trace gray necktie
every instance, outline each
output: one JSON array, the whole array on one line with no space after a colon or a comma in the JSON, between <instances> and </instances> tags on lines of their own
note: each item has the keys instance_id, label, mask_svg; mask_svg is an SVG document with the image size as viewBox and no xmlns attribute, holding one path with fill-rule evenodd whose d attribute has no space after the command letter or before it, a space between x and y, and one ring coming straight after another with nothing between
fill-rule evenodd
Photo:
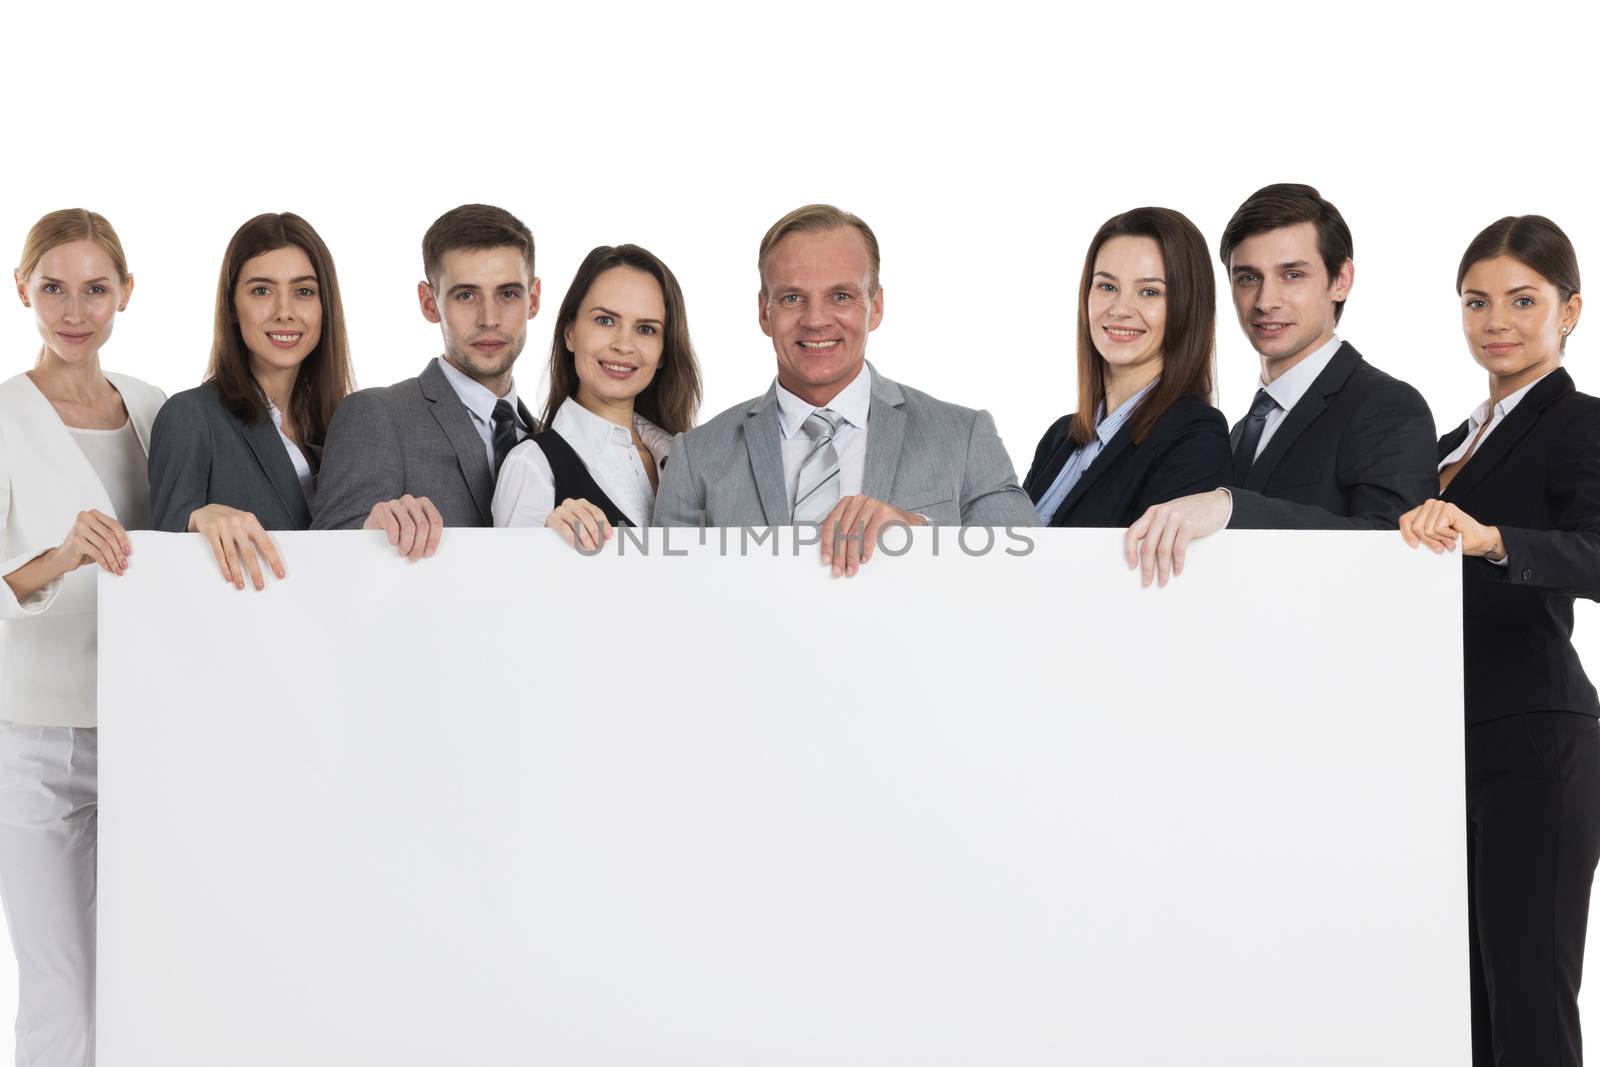
<instances>
[{"instance_id":1,"label":"gray necktie","mask_svg":"<svg viewBox=\"0 0 1600 1067\"><path fill-rule=\"evenodd\" d=\"M1234 448L1234 484L1243 487L1256 457L1268 415L1278 407L1277 403L1264 388L1257 393L1251 408L1240 426L1241 431Z\"/></svg>"},{"instance_id":2,"label":"gray necktie","mask_svg":"<svg viewBox=\"0 0 1600 1067\"><path fill-rule=\"evenodd\" d=\"M816 411L805 420L802 428L811 439L811 447L800 469L792 517L795 523L820 523L833 509L840 498L839 475L839 458L833 442L841 416L825 407Z\"/></svg>"}]
</instances>

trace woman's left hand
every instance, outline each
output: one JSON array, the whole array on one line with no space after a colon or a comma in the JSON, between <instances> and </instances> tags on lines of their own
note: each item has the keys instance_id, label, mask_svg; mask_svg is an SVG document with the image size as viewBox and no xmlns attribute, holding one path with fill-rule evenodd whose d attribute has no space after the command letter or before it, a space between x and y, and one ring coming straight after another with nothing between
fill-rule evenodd
<instances>
[{"instance_id":1,"label":"woman's left hand","mask_svg":"<svg viewBox=\"0 0 1600 1067\"><path fill-rule=\"evenodd\" d=\"M1438 499L1431 499L1401 516L1398 525L1403 538L1411 548L1424 543L1437 554L1459 547L1464 555L1487 558L1497 561L1506 555L1498 527L1482 525L1454 504Z\"/></svg>"}]
</instances>

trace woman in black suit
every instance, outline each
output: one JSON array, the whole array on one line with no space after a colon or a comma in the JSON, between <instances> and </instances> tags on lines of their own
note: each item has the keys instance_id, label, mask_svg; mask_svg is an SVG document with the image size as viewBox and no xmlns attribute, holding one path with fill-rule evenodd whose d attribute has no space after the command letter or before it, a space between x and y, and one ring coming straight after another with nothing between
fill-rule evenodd
<instances>
[{"instance_id":1,"label":"woman in black suit","mask_svg":"<svg viewBox=\"0 0 1600 1067\"><path fill-rule=\"evenodd\" d=\"M265 586L258 555L280 579L286 575L269 530L308 530L320 447L337 405L352 389L346 331L333 259L319 235L304 219L288 213L259 215L241 226L226 250L218 284L213 345L205 384L170 397L154 425L149 459L153 528L173 532L199 532L207 538L224 579L243 589L247 572L256 590Z\"/></svg>"},{"instance_id":2,"label":"woman in black suit","mask_svg":"<svg viewBox=\"0 0 1600 1067\"><path fill-rule=\"evenodd\" d=\"M1144 206L1109 219L1094 236L1085 259L1078 304L1078 411L1054 422L1040 442L1024 485L1044 525L1076 527L1127 527L1154 504L1229 484L1231 457L1226 420L1209 402L1214 384L1216 284L1204 237L1184 215L1169 209Z\"/></svg>"},{"instance_id":3,"label":"woman in black suit","mask_svg":"<svg viewBox=\"0 0 1600 1067\"><path fill-rule=\"evenodd\" d=\"M1469 905L1474 1064L1578 1065L1582 1059L1577 1001L1591 885L1600 848L1600 704L1571 643L1574 597L1600 599L1600 400L1579 392L1560 364L1582 308L1573 245L1554 223L1540 215L1502 218L1474 238L1457 271L1464 330L1472 356L1488 373L1489 399L1439 443L1440 496L1401 516L1400 529L1408 545L1463 552L1463 582Z\"/></svg>"}]
</instances>

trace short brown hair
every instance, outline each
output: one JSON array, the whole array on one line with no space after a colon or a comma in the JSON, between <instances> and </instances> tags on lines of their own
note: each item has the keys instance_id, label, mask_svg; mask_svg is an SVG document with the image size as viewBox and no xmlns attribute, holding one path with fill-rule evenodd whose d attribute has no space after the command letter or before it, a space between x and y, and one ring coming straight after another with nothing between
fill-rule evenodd
<instances>
[{"instance_id":1,"label":"short brown hair","mask_svg":"<svg viewBox=\"0 0 1600 1067\"><path fill-rule=\"evenodd\" d=\"M1193 395L1209 403L1212 398L1215 358L1215 278L1204 236L1186 216L1174 210L1157 207L1140 207L1111 218L1099 228L1089 246L1080 283L1077 332L1078 408L1071 427L1072 440L1082 445L1095 438L1096 412L1105 399L1105 360L1094 346L1088 304L1098 252L1107 241L1120 235L1152 238L1161 250L1166 288L1166 317L1162 347L1163 365L1159 382L1130 417L1129 428L1133 442L1141 444L1161 415L1179 398Z\"/></svg>"},{"instance_id":2,"label":"short brown hair","mask_svg":"<svg viewBox=\"0 0 1600 1067\"><path fill-rule=\"evenodd\" d=\"M1461 292L1465 276L1472 266L1483 260L1508 255L1532 269L1555 287L1565 304L1580 292L1581 286L1576 251L1571 241L1556 223L1542 215L1505 216L1481 231L1470 243L1460 262L1457 278L1457 293ZM1560 345L1564 351L1567 337L1563 334Z\"/></svg>"},{"instance_id":3,"label":"short brown hair","mask_svg":"<svg viewBox=\"0 0 1600 1067\"><path fill-rule=\"evenodd\" d=\"M1314 223L1319 253L1326 269L1331 287L1345 261L1353 259L1353 243L1350 229L1337 208L1309 184L1280 183L1261 188L1251 195L1236 211L1226 226L1221 240L1220 255L1224 268L1228 270L1232 253L1247 238L1273 230L1306 222ZM1337 301L1334 310L1336 324L1342 315L1345 301Z\"/></svg>"},{"instance_id":4,"label":"short brown hair","mask_svg":"<svg viewBox=\"0 0 1600 1067\"><path fill-rule=\"evenodd\" d=\"M517 248L523 256L530 278L535 276L535 243L529 228L508 211L495 206L480 204L465 204L446 212L429 227L422 241L422 251L425 276L430 286L436 284L444 255L453 250L479 250L509 246Z\"/></svg>"},{"instance_id":5,"label":"short brown hair","mask_svg":"<svg viewBox=\"0 0 1600 1067\"><path fill-rule=\"evenodd\" d=\"M810 233L823 232L847 226L859 230L865 242L871 265L869 295L876 295L880 287L880 252L877 238L866 222L856 215L827 204L809 204L789 212L770 227L761 242L758 254L758 270L761 280L761 292L766 293L765 265L772 250L781 239L792 233Z\"/></svg>"},{"instance_id":6,"label":"short brown hair","mask_svg":"<svg viewBox=\"0 0 1600 1067\"><path fill-rule=\"evenodd\" d=\"M300 216L290 213L265 213L246 221L231 238L220 269L216 296L213 341L206 378L214 381L224 406L248 424L267 416L266 404L250 369L250 353L241 335L235 293L244 265L251 259L282 248L297 247L306 254L316 277L322 320L318 344L298 368L290 399L290 410L280 414L296 431L302 444L322 445L337 406L354 388L347 333L337 277L331 253L314 228Z\"/></svg>"},{"instance_id":7,"label":"short brown hair","mask_svg":"<svg viewBox=\"0 0 1600 1067\"><path fill-rule=\"evenodd\" d=\"M652 381L635 399L635 411L672 435L692 429L701 397L701 379L688 331L684 297L675 276L658 257L637 245L597 246L585 257L566 293L556 319L549 368L549 391L541 420L548 429L564 401L577 394L578 384L574 352L565 344L566 329L576 321L582 301L600 274L614 267L628 267L652 275L661 287L665 309L662 356Z\"/></svg>"}]
</instances>

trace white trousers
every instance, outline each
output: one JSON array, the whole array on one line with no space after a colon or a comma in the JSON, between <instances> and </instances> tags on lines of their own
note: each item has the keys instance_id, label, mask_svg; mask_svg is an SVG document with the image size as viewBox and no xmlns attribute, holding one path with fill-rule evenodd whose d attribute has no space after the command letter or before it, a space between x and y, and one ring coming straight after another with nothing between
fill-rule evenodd
<instances>
[{"instance_id":1,"label":"white trousers","mask_svg":"<svg viewBox=\"0 0 1600 1067\"><path fill-rule=\"evenodd\" d=\"M19 1002L16 1030L16 1067L92 1067L94 1060L97 802L97 734L95 729L40 726L0 721L0 893L19 970Z\"/></svg>"}]
</instances>

